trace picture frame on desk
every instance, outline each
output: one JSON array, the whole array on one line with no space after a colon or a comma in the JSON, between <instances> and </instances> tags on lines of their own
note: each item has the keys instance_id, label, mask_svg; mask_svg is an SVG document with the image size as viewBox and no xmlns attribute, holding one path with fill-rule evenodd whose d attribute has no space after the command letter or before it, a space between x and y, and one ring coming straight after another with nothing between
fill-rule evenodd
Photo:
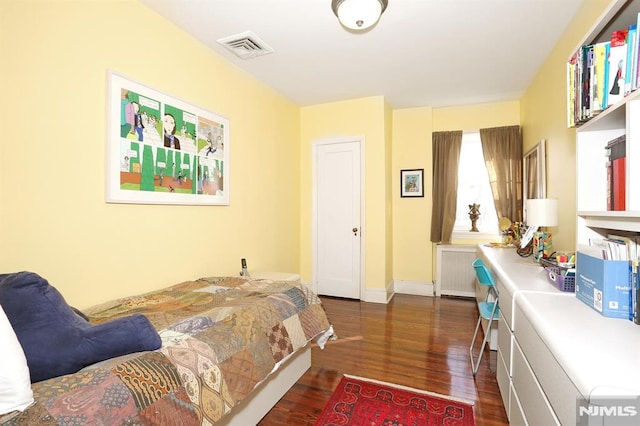
<instances>
[{"instance_id":1,"label":"picture frame on desk","mask_svg":"<svg viewBox=\"0 0 640 426\"><path fill-rule=\"evenodd\" d=\"M401 176L400 180L401 186L401 197L424 197L424 177L423 175L424 169L405 169L401 171Z\"/></svg>"}]
</instances>

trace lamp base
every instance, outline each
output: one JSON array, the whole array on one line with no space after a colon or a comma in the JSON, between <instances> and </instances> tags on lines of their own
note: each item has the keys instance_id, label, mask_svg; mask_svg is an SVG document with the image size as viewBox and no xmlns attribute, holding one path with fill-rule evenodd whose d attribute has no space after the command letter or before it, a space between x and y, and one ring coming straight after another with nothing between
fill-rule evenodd
<instances>
[{"instance_id":1,"label":"lamp base","mask_svg":"<svg viewBox=\"0 0 640 426\"><path fill-rule=\"evenodd\" d=\"M551 233L547 232L539 231L534 234L533 243L533 250L534 260L538 262L542 259L548 258L553 254L552 249L552 238Z\"/></svg>"},{"instance_id":2,"label":"lamp base","mask_svg":"<svg viewBox=\"0 0 640 426\"><path fill-rule=\"evenodd\" d=\"M521 247L519 243L516 246L516 252L519 256L524 257L528 257L532 255L533 251L533 245L532 239L525 247Z\"/></svg>"}]
</instances>

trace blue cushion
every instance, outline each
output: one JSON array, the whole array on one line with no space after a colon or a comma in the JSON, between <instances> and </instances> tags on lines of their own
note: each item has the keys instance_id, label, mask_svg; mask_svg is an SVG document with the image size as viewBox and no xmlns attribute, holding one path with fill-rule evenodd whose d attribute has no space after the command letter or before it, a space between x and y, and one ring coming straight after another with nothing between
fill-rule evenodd
<instances>
[{"instance_id":1,"label":"blue cushion","mask_svg":"<svg viewBox=\"0 0 640 426\"><path fill-rule=\"evenodd\" d=\"M92 325L70 307L60 293L43 278L31 272L0 274L0 304L5 312L16 334L26 356L32 383L50 378L76 372L88 365L117 356L142 351L158 349L161 345L160 337L147 318L138 314L97 325Z\"/></svg>"}]
</instances>

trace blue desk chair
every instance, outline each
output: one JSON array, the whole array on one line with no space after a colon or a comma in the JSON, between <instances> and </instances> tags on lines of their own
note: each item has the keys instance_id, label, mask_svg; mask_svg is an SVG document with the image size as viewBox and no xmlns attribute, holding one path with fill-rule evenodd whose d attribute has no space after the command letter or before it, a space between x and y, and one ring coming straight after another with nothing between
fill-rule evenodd
<instances>
[{"instance_id":1,"label":"blue desk chair","mask_svg":"<svg viewBox=\"0 0 640 426\"><path fill-rule=\"evenodd\" d=\"M475 270L479 285L487 287L487 295L483 302L478 302L479 317L477 323L469 350L473 376L475 376L479 367L487 342L490 342L491 330L494 321L498 321L499 316L498 293L494 280L490 272L482 260L478 258L472 264ZM477 335L483 320L488 321L487 330L484 336L480 351L475 362L473 351Z\"/></svg>"}]
</instances>

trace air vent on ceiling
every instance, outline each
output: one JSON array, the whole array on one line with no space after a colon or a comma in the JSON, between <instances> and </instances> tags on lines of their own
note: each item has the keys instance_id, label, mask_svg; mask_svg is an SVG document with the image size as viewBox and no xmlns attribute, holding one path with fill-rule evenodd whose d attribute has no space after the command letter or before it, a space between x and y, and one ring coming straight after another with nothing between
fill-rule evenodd
<instances>
[{"instance_id":1,"label":"air vent on ceiling","mask_svg":"<svg viewBox=\"0 0 640 426\"><path fill-rule=\"evenodd\" d=\"M245 31L245 32L216 40L217 42L242 59L248 59L268 54L275 51L251 31Z\"/></svg>"}]
</instances>

